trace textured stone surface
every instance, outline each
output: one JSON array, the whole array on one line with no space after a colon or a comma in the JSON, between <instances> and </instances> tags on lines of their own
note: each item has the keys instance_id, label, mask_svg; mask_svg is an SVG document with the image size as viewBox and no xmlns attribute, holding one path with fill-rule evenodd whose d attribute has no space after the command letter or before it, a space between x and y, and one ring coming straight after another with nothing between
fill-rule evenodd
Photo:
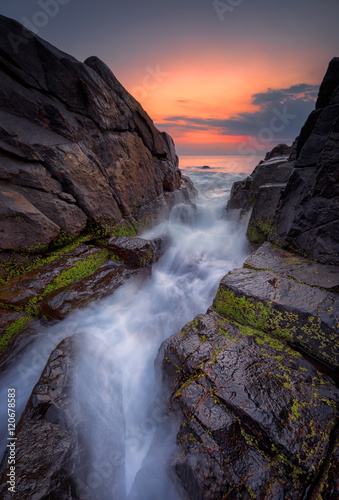
<instances>
[{"instance_id":1,"label":"textured stone surface","mask_svg":"<svg viewBox=\"0 0 339 500\"><path fill-rule=\"evenodd\" d=\"M46 288L50 284L63 272L71 270L75 266L82 263L85 259L91 256L98 256L102 250L98 248L90 247L86 245L80 245L70 252L35 270L29 272L24 275L12 278L7 284L0 288L0 303L22 307L26 306L28 302L37 299Z\"/></svg>"},{"instance_id":2,"label":"textured stone surface","mask_svg":"<svg viewBox=\"0 0 339 500\"><path fill-rule=\"evenodd\" d=\"M181 195L181 175L173 141L167 134L158 131L149 117L136 100L125 90L105 64L96 57L90 57L83 63L62 52L32 33L17 51L12 37L22 37L22 25L1 15L0 20L0 38L2 51L0 57L0 249L30 250L38 245L46 246L60 234L77 235L92 221L110 230L123 221L127 224L152 224L163 216L163 207L179 201L187 202L187 193ZM152 206L153 218L149 221L143 216L142 207ZM185 183L193 192L191 183L186 178Z\"/></svg>"},{"instance_id":3,"label":"textured stone surface","mask_svg":"<svg viewBox=\"0 0 339 500\"><path fill-rule=\"evenodd\" d=\"M113 259L115 258L119 261L127 265L137 267L145 267L149 266L159 258L159 253L157 245L153 241L135 237L113 237L108 242L108 248L113 254Z\"/></svg>"},{"instance_id":4,"label":"textured stone surface","mask_svg":"<svg viewBox=\"0 0 339 500\"><path fill-rule=\"evenodd\" d=\"M270 242L265 242L261 247L248 258L244 265L244 267L262 270L269 270L274 273L291 278L302 283L312 286L316 286L330 291L339 292L339 268L335 266L324 265L304 258L296 254L292 254L285 250L275 247Z\"/></svg>"},{"instance_id":5,"label":"textured stone surface","mask_svg":"<svg viewBox=\"0 0 339 500\"><path fill-rule=\"evenodd\" d=\"M53 352L39 381L35 387L19 424L16 434L16 493L7 492L6 475L8 471L6 454L0 467L1 479L0 492L3 499L44 498L73 499L90 498L101 498L109 491L112 499L121 500L124 496L123 474L124 464L124 424L121 395L117 378L113 382L110 376L105 388L107 400L115 397L114 411L109 415L105 414L106 423L110 430L108 434L99 420L94 425L102 425L97 442L99 453L103 452L101 464L105 463L105 470L93 471L90 466L89 440L93 438L93 423L86 421L89 412L83 392L83 388L78 382L80 370L87 371L79 352L82 340L80 335L64 340ZM121 458L113 463L109 463L109 449ZM94 374L92 380L87 382L95 388L95 384L99 383ZM88 365L88 373L92 373L93 369ZM91 480L96 472L96 482Z\"/></svg>"},{"instance_id":6,"label":"textured stone surface","mask_svg":"<svg viewBox=\"0 0 339 500\"><path fill-rule=\"evenodd\" d=\"M272 239L282 246L290 247L325 264L339 265L339 172L338 168L339 148L338 144L339 128L338 72L339 70L338 57L331 62L323 84L320 89L317 105L317 110L311 114L300 134L298 146L298 156L295 168L282 195L276 214Z\"/></svg>"},{"instance_id":7,"label":"textured stone surface","mask_svg":"<svg viewBox=\"0 0 339 500\"><path fill-rule=\"evenodd\" d=\"M307 488L314 480L330 450L336 417L335 407L339 394L331 380L317 372L315 368L285 343L254 329L232 325L230 321L209 310L206 315L199 315L181 331L163 343L161 351L163 375L170 403L176 414L180 414L182 423L178 438L178 449L173 457L172 465L189 499L254 498L281 499L285 498L296 499L302 498Z\"/></svg>"},{"instance_id":8,"label":"textured stone surface","mask_svg":"<svg viewBox=\"0 0 339 500\"><path fill-rule=\"evenodd\" d=\"M321 289L300 283L269 271L259 271L248 269L238 269L231 272L222 279L214 304L219 313L242 324L247 324L264 331L270 332L280 338L284 338L303 348L307 352L326 364L334 368L339 368L339 296Z\"/></svg>"},{"instance_id":9,"label":"textured stone surface","mask_svg":"<svg viewBox=\"0 0 339 500\"><path fill-rule=\"evenodd\" d=\"M68 286L48 294L43 298L41 308L42 314L54 319L63 319L68 314L76 309L83 308L93 301L98 300L110 295L130 278L138 278L138 282L149 276L151 272L149 268L144 270L127 268L129 267L117 264L113 262L107 262L94 273L90 276Z\"/></svg>"}]
</instances>

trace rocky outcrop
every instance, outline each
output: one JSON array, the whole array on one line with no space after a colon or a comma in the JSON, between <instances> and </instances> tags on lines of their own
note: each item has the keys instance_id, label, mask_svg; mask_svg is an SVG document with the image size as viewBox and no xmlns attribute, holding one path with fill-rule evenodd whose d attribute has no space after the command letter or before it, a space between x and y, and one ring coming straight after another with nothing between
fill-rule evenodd
<instances>
[{"instance_id":1,"label":"rocky outcrop","mask_svg":"<svg viewBox=\"0 0 339 500\"><path fill-rule=\"evenodd\" d=\"M336 404L339 394L332 381L318 371L298 353L284 342L251 327L232 323L229 318L221 316L213 310L209 310L206 315L199 315L181 331L163 344L163 373L171 407L182 422L177 438L178 447L172 458L172 468L180 481L185 493L185 497L194 500L229 498L302 499L310 486L316 483L324 461L332 455L332 442L336 424Z\"/></svg>"},{"instance_id":2,"label":"rocky outcrop","mask_svg":"<svg viewBox=\"0 0 339 500\"><path fill-rule=\"evenodd\" d=\"M278 245L309 257L325 264L339 265L339 222L338 218L339 206L338 146L339 128L339 58L333 58L320 89L315 111L312 112L301 131L288 159L275 158L277 152L285 150L280 145L267 155L270 160L260 164L249 178L233 187L228 209L241 209L242 213L253 209L248 228L248 237L254 244L259 244L268 239ZM265 171L271 164L272 169L268 177Z\"/></svg>"},{"instance_id":3,"label":"rocky outcrop","mask_svg":"<svg viewBox=\"0 0 339 500\"><path fill-rule=\"evenodd\" d=\"M22 250L36 251L47 246L53 241L66 235L73 237L88 228L101 227L113 235L116 226L143 227L152 224L168 213L173 203L187 201L194 190L189 180L182 180L172 139L166 134L158 131L149 117L136 100L125 90L105 64L97 58L91 57L83 63L60 51L32 33L27 33L19 23L0 15L0 250ZM22 40L18 51L17 41Z\"/></svg>"},{"instance_id":4,"label":"rocky outcrop","mask_svg":"<svg viewBox=\"0 0 339 500\"><path fill-rule=\"evenodd\" d=\"M335 58L331 62L323 83L320 88L316 109L308 119L301 132L297 148L298 152L296 166L281 197L273 224L271 238L283 246L288 246L317 260L324 263L339 265L339 185L338 162L339 147L338 143L339 133L339 58Z\"/></svg>"},{"instance_id":5,"label":"rocky outcrop","mask_svg":"<svg viewBox=\"0 0 339 500\"><path fill-rule=\"evenodd\" d=\"M116 377L109 376L104 388L104 380L95 380L95 371L81 355L81 347L83 340L80 335L65 339L52 353L40 379L35 387L18 426L15 443L16 459L15 469L16 475L15 493L8 491L8 466L6 453L0 468L1 479L0 490L2 499L16 499L33 498L37 499L52 498L64 499L101 498L110 490L110 498L120 500L125 497L124 474L124 422L121 393L121 389ZM100 413L105 416L105 426L96 418L94 422L89 419L91 409L86 400L83 387L79 382L81 371L91 374L87 381L88 386L92 386L94 395L100 386L112 404L113 411L108 415L103 406ZM89 451L91 439L95 439L97 444L96 453L102 453L100 470L92 470ZM104 431L109 427L109 432Z\"/></svg>"},{"instance_id":6,"label":"rocky outcrop","mask_svg":"<svg viewBox=\"0 0 339 500\"><path fill-rule=\"evenodd\" d=\"M184 491L183 497L191 499L260 498L275 500L286 498L293 500L323 498L334 500L336 488L337 438L339 392L333 379L324 373L335 374L323 365L314 362L314 358L334 368L338 368L338 296L336 292L339 279L338 268L315 263L266 243L246 261L244 269L231 271L221 282L212 307L203 315L199 315L179 332L164 342L157 357L162 369L167 402L179 421L180 427L177 437L177 449L171 458L171 466Z\"/></svg>"},{"instance_id":7,"label":"rocky outcrop","mask_svg":"<svg viewBox=\"0 0 339 500\"><path fill-rule=\"evenodd\" d=\"M112 258L119 262L136 267L146 267L158 260L160 252L159 251L161 247L161 239L153 241L140 238L120 237L113 237L108 242L108 248L113 254Z\"/></svg>"}]
</instances>

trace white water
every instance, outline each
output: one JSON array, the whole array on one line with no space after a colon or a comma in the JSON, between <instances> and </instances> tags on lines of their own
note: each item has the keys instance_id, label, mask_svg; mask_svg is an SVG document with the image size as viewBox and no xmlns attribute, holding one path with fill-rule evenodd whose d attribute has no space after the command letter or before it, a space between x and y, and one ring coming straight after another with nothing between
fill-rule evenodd
<instances>
[{"instance_id":1,"label":"white water","mask_svg":"<svg viewBox=\"0 0 339 500\"><path fill-rule=\"evenodd\" d=\"M46 338L58 338L54 343L71 334L79 332L84 336L82 359L86 359L85 365L91 367L92 376L83 368L83 393L88 405L90 418L97 420L97 426L88 435L89 442L93 448L93 470L99 471L105 459L95 448L98 438L116 410L117 398L107 399L107 390L116 382L122 384L123 406L125 419L126 447L125 471L126 479L126 490L128 494L150 446L155 431L163 418L154 405L157 388L154 373L154 361L161 342L180 329L198 313L204 313L211 304L221 278L232 268L241 267L249 252L245 235L245 228L234 222L226 220L224 211L232 183L242 177L223 173L197 170L189 173L199 192L196 212L192 207L175 206L169 220L143 235L147 238L168 236L171 244L165 254L153 268L151 277L140 287L131 282L122 287L112 296L70 316L67 320L49 329ZM17 373L17 367L8 372L2 387L16 387L18 395L26 400L44 365L47 352L34 369L28 372L24 383L22 375ZM134 486L132 500L159 498L154 492L138 491ZM97 498L111 500L115 496L98 490ZM16 365L24 366L33 350L29 351ZM91 381L98 381L95 392ZM54 346L49 342L47 350L51 351ZM41 341L35 350L42 351Z\"/></svg>"}]
</instances>

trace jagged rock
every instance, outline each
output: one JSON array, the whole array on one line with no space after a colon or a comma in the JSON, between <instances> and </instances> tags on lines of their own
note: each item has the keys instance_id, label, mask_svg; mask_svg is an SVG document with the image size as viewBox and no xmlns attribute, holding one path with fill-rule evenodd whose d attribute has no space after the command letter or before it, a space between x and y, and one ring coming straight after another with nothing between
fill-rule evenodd
<instances>
[{"instance_id":1,"label":"jagged rock","mask_svg":"<svg viewBox=\"0 0 339 500\"><path fill-rule=\"evenodd\" d=\"M121 391L117 378L109 376L107 383L102 380L96 380L94 371L79 354L82 338L78 335L72 338L65 339L52 353L21 418L16 433L16 484L15 493L8 491L7 477L8 467L6 453L0 467L1 481L0 490L2 499L15 499L32 498L36 499L53 498L63 499L100 498L109 491L112 499L121 500L124 496L124 424ZM80 383L80 371L91 373L87 386L93 386L93 395L99 390L105 393L111 409L109 416L104 403L101 410L105 424L99 420L89 423L86 419L90 413L90 407L86 401L86 396ZM91 466L90 441L93 437L97 440L95 453L102 453L101 469L93 470ZM95 434L95 427L101 431ZM105 431L108 424L109 432Z\"/></svg>"},{"instance_id":2,"label":"jagged rock","mask_svg":"<svg viewBox=\"0 0 339 500\"><path fill-rule=\"evenodd\" d=\"M274 225L274 235L270 238L282 246L292 248L325 264L339 264L339 178L337 165L339 150L338 142L339 134L339 103L337 98L339 81L339 59L335 58L331 62L323 83L320 88L316 111L311 114L301 132L298 144L298 155L296 166L282 195L276 214Z\"/></svg>"},{"instance_id":3,"label":"jagged rock","mask_svg":"<svg viewBox=\"0 0 339 500\"><path fill-rule=\"evenodd\" d=\"M269 242L265 242L261 247L246 260L244 267L261 270L268 270L274 273L290 278L294 280L311 286L315 286L333 292L339 292L339 268L334 266L320 264L311 260L303 258L296 254L292 254L285 250L272 246Z\"/></svg>"},{"instance_id":4,"label":"jagged rock","mask_svg":"<svg viewBox=\"0 0 339 500\"><path fill-rule=\"evenodd\" d=\"M265 160L266 161L276 157L286 156L290 155L292 150L292 146L288 146L287 144L280 144L276 146L270 151L271 152L266 153Z\"/></svg>"},{"instance_id":5,"label":"jagged rock","mask_svg":"<svg viewBox=\"0 0 339 500\"><path fill-rule=\"evenodd\" d=\"M211 310L205 315L199 315L181 331L163 343L159 356L162 360L163 378L168 394L168 400L182 424L178 437L178 449L172 458L172 467L179 478L185 493L185 499L219 499L224 497L249 499L254 497L271 499L288 498L295 500L303 497L309 485L315 481L325 459L330 452L332 435L335 428L336 411L335 407L339 394L331 379L321 374L295 351L289 348L284 340L280 341L249 327L236 326Z\"/></svg>"},{"instance_id":6,"label":"jagged rock","mask_svg":"<svg viewBox=\"0 0 339 500\"><path fill-rule=\"evenodd\" d=\"M242 210L242 214L255 206L257 199L256 195L259 186L254 184L256 177L261 186L268 183L287 183L285 188L280 190L280 195L275 191L274 202L267 209L270 215L262 221L255 213L262 211L262 200L258 200L260 207L253 209L254 217L250 220L248 236L255 243L268 239L280 246L294 251L323 263L339 265L339 177L338 173L339 135L339 58L334 58L330 64L319 92L316 108L310 115L292 147L289 159L272 171L272 178L263 182L258 174L258 169L263 169L261 162L247 182L234 185L227 209L237 208ZM285 169L287 175L284 179L276 176L278 169ZM263 226L267 226L269 220L269 230L264 230ZM268 158L275 154L273 152L265 156ZM276 157L269 161L277 161ZM274 218L270 216L274 210Z\"/></svg>"},{"instance_id":7,"label":"jagged rock","mask_svg":"<svg viewBox=\"0 0 339 500\"><path fill-rule=\"evenodd\" d=\"M153 241L135 237L113 237L108 242L108 248L114 255L118 262L121 262L127 265L137 267L145 267L149 266L159 258L159 244L155 244Z\"/></svg>"},{"instance_id":8,"label":"jagged rock","mask_svg":"<svg viewBox=\"0 0 339 500\"><path fill-rule=\"evenodd\" d=\"M54 319L63 319L68 314L75 309L83 308L93 301L101 299L114 293L115 290L131 278L138 278L138 283L150 275L150 268L142 270L138 269L131 269L126 266L109 261L98 269L97 271L88 277L61 289L59 289L44 296L42 302L41 308L42 314Z\"/></svg>"},{"instance_id":9,"label":"jagged rock","mask_svg":"<svg viewBox=\"0 0 339 500\"><path fill-rule=\"evenodd\" d=\"M214 304L219 313L233 320L273 334L280 338L284 338L297 345L316 358L335 369L339 368L339 331L338 327L339 309L339 299L338 295L304 284L274 273L270 270L262 271L247 269L238 269L231 272L222 279Z\"/></svg>"},{"instance_id":10,"label":"jagged rock","mask_svg":"<svg viewBox=\"0 0 339 500\"><path fill-rule=\"evenodd\" d=\"M235 182L232 187L230 199L227 206L227 211L234 209L241 209L243 213L249 211L255 204L259 188L267 184L283 184L287 182L296 163L288 161L288 156L278 156L273 155L270 159L260 162L249 177L242 181ZM270 153L265 156L270 156Z\"/></svg>"},{"instance_id":11,"label":"jagged rock","mask_svg":"<svg viewBox=\"0 0 339 500\"><path fill-rule=\"evenodd\" d=\"M94 221L112 229L123 221L127 224L154 224L174 202L186 202L191 193L181 191L182 183L173 141L167 134L158 131L149 117L139 104L120 84L107 66L96 57L90 57L83 63L62 52L32 33L22 39L23 26L1 15L0 20L0 40L2 49L0 59L0 181L3 181L0 209L0 249L28 250L37 245L49 245L61 232L74 236L82 231L88 222ZM148 222L142 209L149 206L158 210ZM192 193L192 184L185 178L185 186L189 185ZM17 49L17 41L24 40Z\"/></svg>"},{"instance_id":12,"label":"jagged rock","mask_svg":"<svg viewBox=\"0 0 339 500\"><path fill-rule=\"evenodd\" d=\"M266 241L272 230L273 220L281 195L282 190L286 187L286 183L280 184L264 184L258 188L247 230L247 234L250 241L255 244L260 244Z\"/></svg>"},{"instance_id":13,"label":"jagged rock","mask_svg":"<svg viewBox=\"0 0 339 500\"><path fill-rule=\"evenodd\" d=\"M31 300L31 305L35 304L42 293L47 289L48 285L52 285L64 272L75 270L86 263L94 262L98 259L98 266L102 264L102 260L107 260L108 256L108 252L101 249L84 245L80 245L67 253L38 268L20 276L12 278L7 284L0 288L0 303L18 307L26 307ZM61 282L54 288L60 288L64 284ZM80 279L80 276L75 275L74 280Z\"/></svg>"}]
</instances>

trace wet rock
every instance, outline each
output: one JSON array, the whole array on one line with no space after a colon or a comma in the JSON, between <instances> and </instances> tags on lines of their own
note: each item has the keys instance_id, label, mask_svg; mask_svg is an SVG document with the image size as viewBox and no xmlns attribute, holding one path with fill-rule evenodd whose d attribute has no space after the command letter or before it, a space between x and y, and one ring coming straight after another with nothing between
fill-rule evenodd
<instances>
[{"instance_id":1,"label":"wet rock","mask_svg":"<svg viewBox=\"0 0 339 500\"><path fill-rule=\"evenodd\" d=\"M338 75L338 59L336 58L331 62L320 91L316 109L310 116L301 132L298 144L298 154L296 166L281 197L274 222L274 235L270 238L281 246L292 248L296 251L326 264L339 265L339 226L338 221L339 199L339 180L337 162L339 148L338 144L339 130Z\"/></svg>"},{"instance_id":2,"label":"wet rock","mask_svg":"<svg viewBox=\"0 0 339 500\"><path fill-rule=\"evenodd\" d=\"M91 367L86 365L80 351L82 340L80 335L64 340L51 354L41 378L35 387L18 426L16 434L16 489L14 493L8 491L7 479L8 467L6 454L1 465L1 497L5 499L18 499L29 498L42 499L48 497L62 499L101 498L110 494L110 499L124 499L123 471L124 465L124 424L121 394L117 380L113 381L110 376L108 385L100 388L106 392L106 397L113 409L110 415L102 409L107 425L100 427L100 437L93 434L94 424L86 423L86 415L90 411L86 399L83 387L80 383L80 373L88 371L93 379L87 381L89 386L104 382L97 380ZM102 452L101 469L92 470L89 451L90 441L94 436L97 440L97 445ZM102 422L98 420L95 425L101 426ZM108 425L110 429L109 433L104 432Z\"/></svg>"},{"instance_id":3,"label":"wet rock","mask_svg":"<svg viewBox=\"0 0 339 500\"><path fill-rule=\"evenodd\" d=\"M279 144L273 148L270 152L266 153L265 160L266 161L271 160L272 158L284 156L288 156L291 154L292 146L288 146L287 144Z\"/></svg>"},{"instance_id":4,"label":"wet rock","mask_svg":"<svg viewBox=\"0 0 339 500\"><path fill-rule=\"evenodd\" d=\"M95 222L103 227L113 228L121 223L147 226L142 209L151 205L153 209L152 224L178 200L185 203L188 194L182 192L181 175L173 141L168 135L157 130L152 121L140 105L121 85L107 66L96 57L90 57L83 63L60 51L32 33L25 37L18 51L15 41L22 40L23 27L16 21L0 16L1 63L0 78L0 179L3 183L0 207L0 248L26 250L36 246L48 245L61 232L72 236L80 233L88 223Z\"/></svg>"},{"instance_id":5,"label":"wet rock","mask_svg":"<svg viewBox=\"0 0 339 500\"><path fill-rule=\"evenodd\" d=\"M305 284L325 289L332 292L339 292L339 267L333 266L323 265L287 251L280 248L274 247L270 242L265 242L261 247L248 258L243 267L261 270L268 270L278 275L287 277Z\"/></svg>"},{"instance_id":6,"label":"wet rock","mask_svg":"<svg viewBox=\"0 0 339 500\"><path fill-rule=\"evenodd\" d=\"M103 250L98 248L90 247L84 245L80 245L67 253L38 268L20 276L12 278L7 284L0 288L0 303L6 304L18 307L26 307L31 300L31 305L33 305L49 285L53 285L59 276L66 272L85 264L87 262L93 262L96 258L100 259L103 255ZM62 286L61 282L58 287Z\"/></svg>"},{"instance_id":7,"label":"wet rock","mask_svg":"<svg viewBox=\"0 0 339 500\"><path fill-rule=\"evenodd\" d=\"M159 244L156 244L151 241L136 237L113 237L108 242L108 248L114 254L113 259L114 259L129 266L138 267L147 267L154 263L159 257Z\"/></svg>"},{"instance_id":8,"label":"wet rock","mask_svg":"<svg viewBox=\"0 0 339 500\"><path fill-rule=\"evenodd\" d=\"M150 274L149 268L143 270L137 269L131 269L126 266L117 264L113 262L107 262L94 273L90 276L68 286L48 294L43 297L41 308L42 314L50 318L57 319L62 319L73 310L86 307L90 303L110 295L119 287L131 278L137 278L139 282L147 278Z\"/></svg>"},{"instance_id":9,"label":"wet rock","mask_svg":"<svg viewBox=\"0 0 339 500\"><path fill-rule=\"evenodd\" d=\"M210 310L206 315L199 315L181 331L163 343L159 356L162 360L163 377L169 402L182 424L177 438L178 448L172 459L172 467L179 478L188 499L219 499L227 495L231 498L265 498L269 499L286 498L297 499L302 498L307 488L315 480L330 449L331 438L335 427L336 411L335 407L339 394L332 381L320 373L298 353L288 347L285 341L278 340L250 327L237 326Z\"/></svg>"},{"instance_id":10,"label":"wet rock","mask_svg":"<svg viewBox=\"0 0 339 500\"><path fill-rule=\"evenodd\" d=\"M287 183L283 184L267 184L260 186L255 197L252 211L247 230L247 236L251 243L256 244L260 244L267 240L271 233L273 225L273 219L280 200L281 194Z\"/></svg>"},{"instance_id":11,"label":"wet rock","mask_svg":"<svg viewBox=\"0 0 339 500\"><path fill-rule=\"evenodd\" d=\"M338 327L339 309L339 299L338 295L304 284L274 273L270 270L262 271L247 269L238 269L231 272L221 280L218 292L213 304L217 311L224 316L238 322L273 334L279 338L284 338L305 350L317 359L335 369L339 368L339 331Z\"/></svg>"},{"instance_id":12,"label":"wet rock","mask_svg":"<svg viewBox=\"0 0 339 500\"><path fill-rule=\"evenodd\" d=\"M41 247L46 246L60 234L60 228L50 220L39 210L33 205L22 195L9 186L0 186L0 250L18 249L27 250L34 250L37 244Z\"/></svg>"},{"instance_id":13,"label":"wet rock","mask_svg":"<svg viewBox=\"0 0 339 500\"><path fill-rule=\"evenodd\" d=\"M249 177L242 181L235 182L232 187L230 199L227 206L227 211L234 209L241 209L243 214L249 211L255 204L259 189L263 186L269 184L285 184L289 178L294 167L295 163L288 161L289 157L287 156L271 156L267 154L268 160L260 162Z\"/></svg>"}]
</instances>

